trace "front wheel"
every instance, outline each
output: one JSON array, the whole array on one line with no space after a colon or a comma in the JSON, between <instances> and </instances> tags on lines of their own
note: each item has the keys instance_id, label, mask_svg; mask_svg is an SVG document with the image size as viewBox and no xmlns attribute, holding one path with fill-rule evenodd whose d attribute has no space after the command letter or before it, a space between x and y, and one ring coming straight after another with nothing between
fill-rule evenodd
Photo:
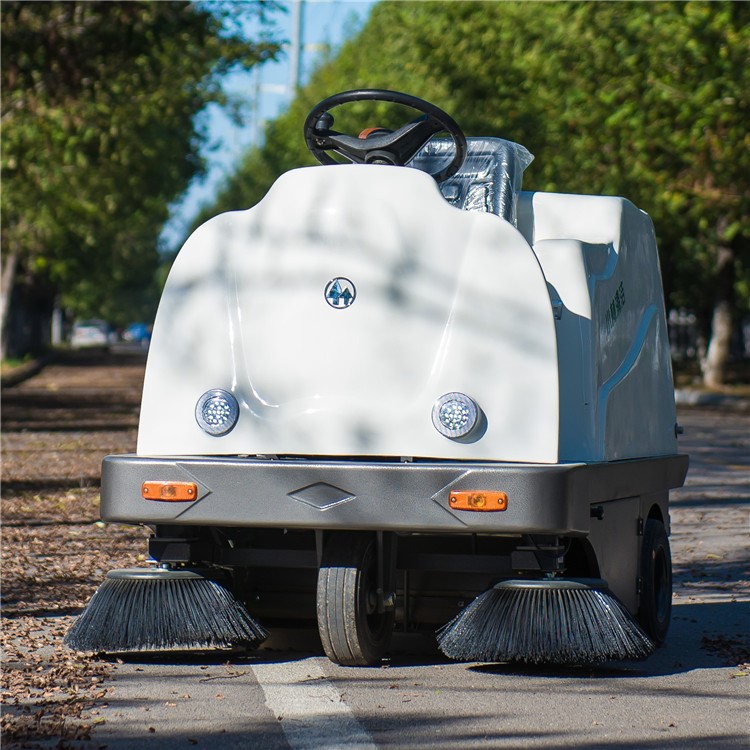
<instances>
[{"instance_id":1,"label":"front wheel","mask_svg":"<svg viewBox=\"0 0 750 750\"><path fill-rule=\"evenodd\" d=\"M663 524L658 519L647 519L645 524L641 557L641 569L642 587L638 618L641 625L654 642L661 645L664 641L670 624L672 591L672 568L669 541Z\"/></svg>"},{"instance_id":2,"label":"front wheel","mask_svg":"<svg viewBox=\"0 0 750 750\"><path fill-rule=\"evenodd\" d=\"M392 608L382 612L377 612L377 551L375 535L366 533L336 533L330 535L325 548L318 578L317 593L317 615L319 632L326 655L334 662L343 666L372 666L379 663L389 644L396 614Z\"/></svg>"}]
</instances>

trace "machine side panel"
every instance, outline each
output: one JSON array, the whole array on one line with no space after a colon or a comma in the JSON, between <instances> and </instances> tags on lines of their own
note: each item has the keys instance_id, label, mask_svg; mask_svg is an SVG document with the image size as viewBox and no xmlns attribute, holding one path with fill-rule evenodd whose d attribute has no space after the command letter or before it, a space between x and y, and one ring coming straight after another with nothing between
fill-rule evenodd
<instances>
[{"instance_id":1,"label":"machine side panel","mask_svg":"<svg viewBox=\"0 0 750 750\"><path fill-rule=\"evenodd\" d=\"M677 442L675 430L676 414L669 342L654 229L649 217L630 203L624 202L618 265L622 266L621 272L599 286L597 299L598 323L595 330L600 366L597 412L600 434L604 434L605 452L608 461L646 455L666 455L677 451Z\"/></svg>"},{"instance_id":2,"label":"machine side panel","mask_svg":"<svg viewBox=\"0 0 750 750\"><path fill-rule=\"evenodd\" d=\"M656 243L652 223L647 215L622 198L533 193L522 195L519 225L526 236L532 235L536 252L548 282L553 303L558 303L557 337L560 356L561 423L561 460L611 460L669 454L676 451L674 398L669 347Z\"/></svg>"}]
</instances>

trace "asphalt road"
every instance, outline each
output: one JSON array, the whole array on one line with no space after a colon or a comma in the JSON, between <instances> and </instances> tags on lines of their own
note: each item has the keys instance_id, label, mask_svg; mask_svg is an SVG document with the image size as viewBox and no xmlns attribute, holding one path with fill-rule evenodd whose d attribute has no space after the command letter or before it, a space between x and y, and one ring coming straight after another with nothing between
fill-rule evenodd
<instances>
[{"instance_id":1,"label":"asphalt road","mask_svg":"<svg viewBox=\"0 0 750 750\"><path fill-rule=\"evenodd\" d=\"M673 620L667 644L645 662L604 666L596 669L546 669L499 665L449 663L414 640L397 641L390 662L377 669L341 668L325 659L311 637L307 651L262 651L249 658L224 659L214 656L121 664L115 669L112 696L93 738L119 750L144 747L175 748L193 744L218 748L333 748L337 747L452 748L738 748L750 745L750 668L739 666L750 660L750 419L738 415L690 411L679 416L686 429L681 448L693 456L687 487L673 494L672 541L675 573Z\"/></svg>"},{"instance_id":2,"label":"asphalt road","mask_svg":"<svg viewBox=\"0 0 750 750\"><path fill-rule=\"evenodd\" d=\"M411 636L397 638L389 659L379 669L341 668L324 658L314 632L272 641L270 647L248 656L219 653L162 656L151 660L132 658L116 664L106 681L107 699L89 712L94 728L87 746L124 750L198 747L225 748L511 748L742 748L750 746L750 551L750 416L728 410L719 413L693 409L679 414L685 430L680 449L691 454L691 468L685 488L672 494L672 541L675 580L672 624L667 644L645 662L612 664L596 668L564 669L522 668L510 665L449 663L426 643ZM96 450L81 437L86 450Z\"/></svg>"}]
</instances>

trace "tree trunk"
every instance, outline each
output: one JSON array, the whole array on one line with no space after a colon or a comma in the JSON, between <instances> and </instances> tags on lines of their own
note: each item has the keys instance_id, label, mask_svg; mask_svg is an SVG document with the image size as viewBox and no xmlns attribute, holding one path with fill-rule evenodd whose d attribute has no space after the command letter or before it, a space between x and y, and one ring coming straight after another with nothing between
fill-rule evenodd
<instances>
[{"instance_id":1,"label":"tree trunk","mask_svg":"<svg viewBox=\"0 0 750 750\"><path fill-rule=\"evenodd\" d=\"M719 387L725 384L727 367L730 355L730 347L733 325L733 302L735 275L735 257L732 247L727 245L718 248L717 267L717 281L711 326L711 336L706 356L701 362L704 385L711 388Z\"/></svg>"},{"instance_id":2,"label":"tree trunk","mask_svg":"<svg viewBox=\"0 0 750 750\"><path fill-rule=\"evenodd\" d=\"M7 325L9 316L10 304L10 300L14 285L16 271L19 255L18 250L12 250L3 258L0 279L0 351L3 360L7 354Z\"/></svg>"}]
</instances>

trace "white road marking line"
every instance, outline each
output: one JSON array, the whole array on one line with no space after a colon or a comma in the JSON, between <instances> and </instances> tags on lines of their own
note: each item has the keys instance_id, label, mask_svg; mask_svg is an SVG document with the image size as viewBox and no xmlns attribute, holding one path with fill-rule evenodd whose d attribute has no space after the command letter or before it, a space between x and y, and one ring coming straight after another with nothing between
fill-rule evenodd
<instances>
[{"instance_id":1,"label":"white road marking line","mask_svg":"<svg viewBox=\"0 0 750 750\"><path fill-rule=\"evenodd\" d=\"M252 669L265 695L266 704L280 722L291 750L347 750L354 747L363 750L377 750L377 746L370 735L359 722L334 685L328 681L316 658L312 657L303 660L278 663L253 664Z\"/></svg>"}]
</instances>

